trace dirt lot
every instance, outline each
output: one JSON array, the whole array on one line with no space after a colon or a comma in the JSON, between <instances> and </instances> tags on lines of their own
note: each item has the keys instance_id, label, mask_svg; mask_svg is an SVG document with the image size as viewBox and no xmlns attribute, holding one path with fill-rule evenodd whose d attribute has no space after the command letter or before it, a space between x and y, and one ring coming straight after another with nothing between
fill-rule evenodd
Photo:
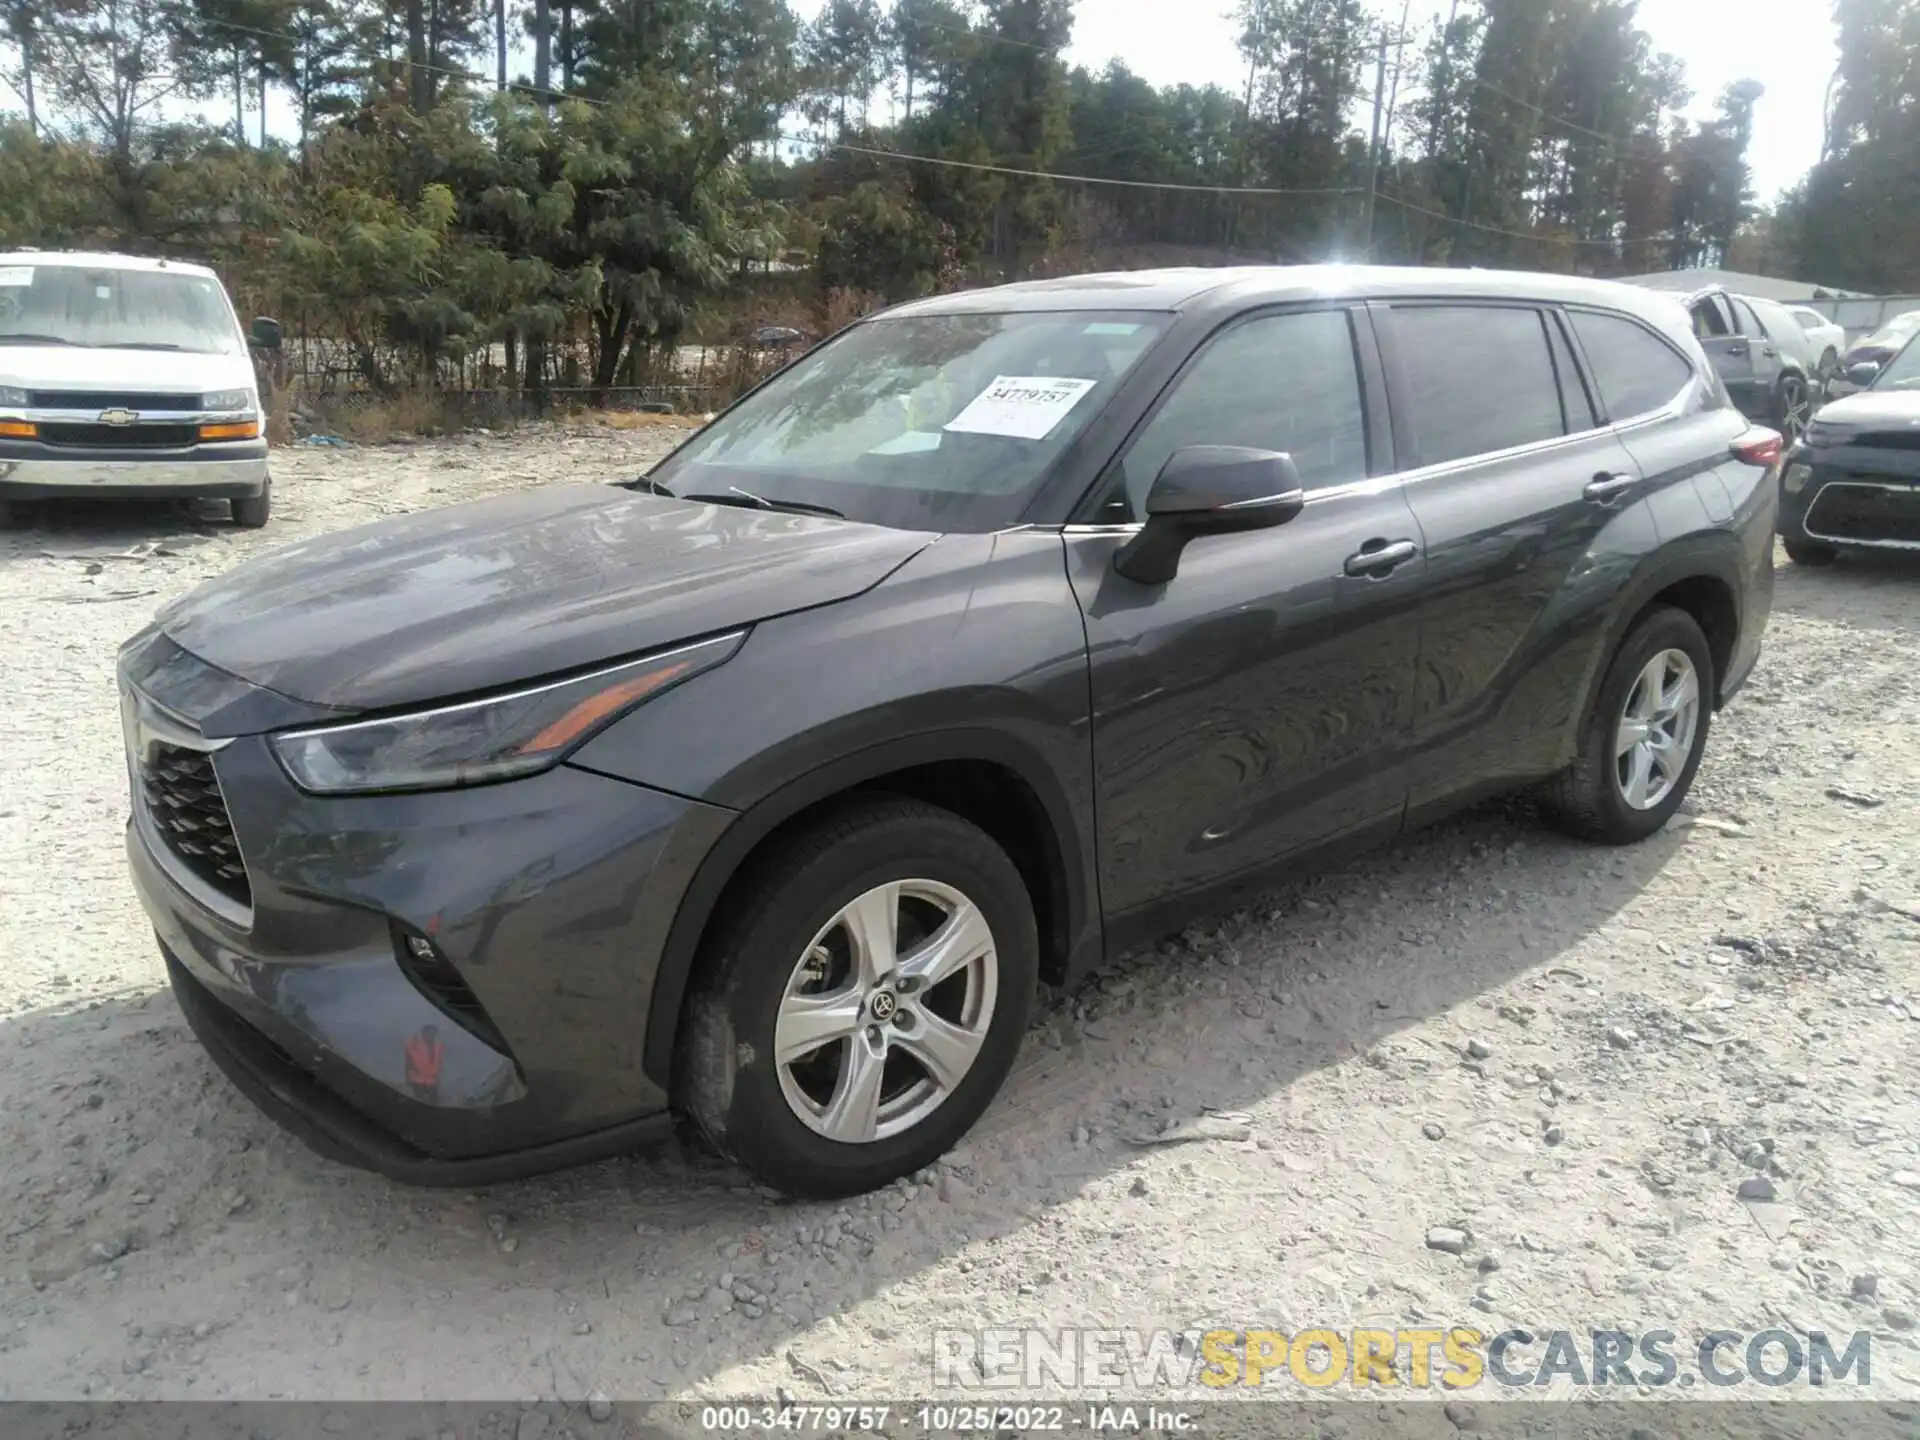
<instances>
[{"instance_id":1,"label":"dirt lot","mask_svg":"<svg viewBox=\"0 0 1920 1440\"><path fill-rule=\"evenodd\" d=\"M318 1160L254 1112L205 1060L175 1009L123 869L124 772L112 682L113 648L166 598L263 547L392 513L520 486L630 474L662 447L659 435L556 431L394 448L287 452L276 473L277 522L258 535L154 508L46 509L0 540L0 634L10 691L0 740L0 1397L582 1398L785 1392L800 1400L928 1394L934 1328L1022 1323L1183 1328L1447 1324L1872 1332L1874 1395L1920 1395L1920 693L1920 565L1784 569L1765 662L1745 697L1717 722L1689 816L1644 848L1603 854L1540 830L1523 804L1491 808L1198 927L1046 1003L1018 1071L976 1135L923 1183L843 1205L786 1205L693 1156L654 1154L483 1194L416 1192ZM1214 1110L1191 1144L1135 1143ZM1430 1247L1434 1227L1465 1230L1463 1254Z\"/></svg>"}]
</instances>

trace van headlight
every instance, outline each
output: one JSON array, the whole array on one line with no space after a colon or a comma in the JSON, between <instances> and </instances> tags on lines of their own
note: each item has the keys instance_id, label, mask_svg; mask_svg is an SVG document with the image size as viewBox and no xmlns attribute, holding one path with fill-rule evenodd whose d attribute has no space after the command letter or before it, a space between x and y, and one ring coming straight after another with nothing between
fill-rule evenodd
<instances>
[{"instance_id":1,"label":"van headlight","mask_svg":"<svg viewBox=\"0 0 1920 1440\"><path fill-rule=\"evenodd\" d=\"M594 672L465 703L347 724L286 732L268 737L271 750L294 783L307 792L326 795L447 789L527 776L553 767L609 723L650 698L731 658L746 636L743 630Z\"/></svg>"},{"instance_id":2,"label":"van headlight","mask_svg":"<svg viewBox=\"0 0 1920 1440\"><path fill-rule=\"evenodd\" d=\"M253 395L249 389L237 388L203 394L201 405L205 412L251 412L255 407Z\"/></svg>"},{"instance_id":3,"label":"van headlight","mask_svg":"<svg viewBox=\"0 0 1920 1440\"><path fill-rule=\"evenodd\" d=\"M27 392L23 388L10 386L0 386L0 408L13 409L25 409L29 403Z\"/></svg>"},{"instance_id":4,"label":"van headlight","mask_svg":"<svg viewBox=\"0 0 1920 1440\"><path fill-rule=\"evenodd\" d=\"M1789 494L1799 494L1811 479L1813 471L1811 465L1804 463L1790 463L1785 470L1783 480L1784 491Z\"/></svg>"}]
</instances>

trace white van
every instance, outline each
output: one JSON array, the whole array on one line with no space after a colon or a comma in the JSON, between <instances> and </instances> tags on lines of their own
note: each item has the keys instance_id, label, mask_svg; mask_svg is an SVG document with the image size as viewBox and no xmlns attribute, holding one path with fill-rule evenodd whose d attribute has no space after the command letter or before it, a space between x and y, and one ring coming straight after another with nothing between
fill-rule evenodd
<instances>
[{"instance_id":1,"label":"white van","mask_svg":"<svg viewBox=\"0 0 1920 1440\"><path fill-rule=\"evenodd\" d=\"M0 252L0 521L10 501L58 497L215 497L229 499L234 522L253 529L268 523L270 491L265 425L250 349L277 350L281 327L264 318L244 332L219 278L203 265L108 254Z\"/></svg>"}]
</instances>

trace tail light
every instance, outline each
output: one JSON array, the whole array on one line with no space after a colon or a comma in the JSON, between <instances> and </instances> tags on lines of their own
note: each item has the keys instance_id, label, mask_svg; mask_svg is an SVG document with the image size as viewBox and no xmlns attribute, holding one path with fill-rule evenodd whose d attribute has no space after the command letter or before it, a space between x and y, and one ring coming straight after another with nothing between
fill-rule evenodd
<instances>
[{"instance_id":1,"label":"tail light","mask_svg":"<svg viewBox=\"0 0 1920 1440\"><path fill-rule=\"evenodd\" d=\"M1757 427L1747 431L1732 444L1731 453L1736 460L1760 468L1770 468L1779 463L1784 454L1785 444L1783 436L1773 430Z\"/></svg>"}]
</instances>

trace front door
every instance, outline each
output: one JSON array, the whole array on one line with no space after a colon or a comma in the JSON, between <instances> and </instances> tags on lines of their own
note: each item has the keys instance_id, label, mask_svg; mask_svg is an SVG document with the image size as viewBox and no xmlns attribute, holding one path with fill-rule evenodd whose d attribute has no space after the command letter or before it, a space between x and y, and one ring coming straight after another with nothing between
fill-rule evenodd
<instances>
[{"instance_id":1,"label":"front door","mask_svg":"<svg viewBox=\"0 0 1920 1440\"><path fill-rule=\"evenodd\" d=\"M1406 793L1400 753L1408 732L1418 628L1406 613L1425 565L1420 532L1398 484L1378 472L1392 469L1367 312L1337 307L1253 315L1218 333L1190 361L1104 480L1089 515L1104 524L1068 527L1068 571L1085 615L1089 643L1102 902L1120 929L1205 888L1249 874L1285 855L1367 829L1398 827ZM1184 552L1177 577L1163 586L1144 586L1115 573L1111 560L1141 516L1147 489L1174 450L1201 443L1246 446L1291 454L1309 493L1303 513L1270 531L1197 538Z\"/></svg>"}]
</instances>

